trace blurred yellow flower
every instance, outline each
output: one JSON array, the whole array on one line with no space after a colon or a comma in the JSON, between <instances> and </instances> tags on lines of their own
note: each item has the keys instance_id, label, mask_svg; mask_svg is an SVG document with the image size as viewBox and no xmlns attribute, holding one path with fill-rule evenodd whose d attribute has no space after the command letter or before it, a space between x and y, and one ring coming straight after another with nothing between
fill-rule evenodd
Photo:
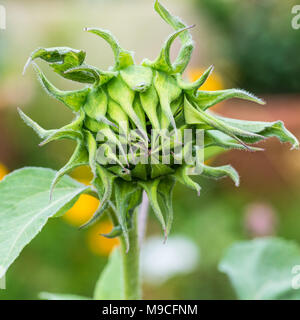
<instances>
[{"instance_id":1,"label":"blurred yellow flower","mask_svg":"<svg viewBox=\"0 0 300 320\"><path fill-rule=\"evenodd\" d=\"M94 254L104 256L108 256L112 250L116 245L119 245L119 241L118 238L110 239L101 236L101 234L105 234L109 233L112 229L113 227L112 223L108 220L104 220L106 221L102 221L89 229L88 231L87 238L87 243L90 249Z\"/></svg>"},{"instance_id":2,"label":"blurred yellow flower","mask_svg":"<svg viewBox=\"0 0 300 320\"><path fill-rule=\"evenodd\" d=\"M99 205L99 200L92 196L83 194L80 197L75 204L67 213L63 215L63 218L69 223L74 226L78 227L82 225L88 221L90 219L97 209Z\"/></svg>"},{"instance_id":3,"label":"blurred yellow flower","mask_svg":"<svg viewBox=\"0 0 300 320\"><path fill-rule=\"evenodd\" d=\"M119 239L108 239L100 235L105 234L110 232L113 227L112 222L105 220L95 225L87 230L87 244L89 248L94 254L104 256L108 256L114 247L119 244ZM88 195L81 195L77 202L75 204L63 217L68 223L76 227L78 227L89 221L97 209L100 203L98 199ZM85 166L86 167L80 167L76 169L72 172L72 177L78 181L84 184L89 185L91 180L92 180L93 176L89 167Z\"/></svg>"},{"instance_id":4,"label":"blurred yellow flower","mask_svg":"<svg viewBox=\"0 0 300 320\"><path fill-rule=\"evenodd\" d=\"M99 200L89 195L81 195L75 204L63 217L68 223L74 226L78 227L82 225L88 221L93 215L97 209L99 205ZM89 185L92 178L92 174L88 167L81 167L74 170L71 176L78 181L84 184Z\"/></svg>"},{"instance_id":5,"label":"blurred yellow flower","mask_svg":"<svg viewBox=\"0 0 300 320\"><path fill-rule=\"evenodd\" d=\"M9 173L8 169L2 164L0 162L0 180L2 180L6 174L7 175Z\"/></svg>"},{"instance_id":6,"label":"blurred yellow flower","mask_svg":"<svg viewBox=\"0 0 300 320\"><path fill-rule=\"evenodd\" d=\"M224 89L224 87L223 82L221 77L218 73L214 72L212 72L212 73L208 78L204 84L202 85L200 89L205 91L209 91L220 90ZM191 82L195 81L204 73L206 69L199 68L195 68L188 71L188 77Z\"/></svg>"},{"instance_id":7,"label":"blurred yellow flower","mask_svg":"<svg viewBox=\"0 0 300 320\"><path fill-rule=\"evenodd\" d=\"M93 175L89 166L81 166L73 170L71 176L76 180L85 184L90 184L90 180L91 182L93 178Z\"/></svg>"}]
</instances>

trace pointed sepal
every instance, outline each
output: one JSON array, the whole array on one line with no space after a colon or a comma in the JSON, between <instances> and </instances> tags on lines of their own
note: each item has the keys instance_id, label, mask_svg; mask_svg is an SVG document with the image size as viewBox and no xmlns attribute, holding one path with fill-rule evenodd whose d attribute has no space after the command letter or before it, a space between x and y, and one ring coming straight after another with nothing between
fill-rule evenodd
<instances>
[{"instance_id":1,"label":"pointed sepal","mask_svg":"<svg viewBox=\"0 0 300 320\"><path fill-rule=\"evenodd\" d=\"M177 180L173 177L171 176L167 176L163 178L160 181L158 188L158 192L162 199L163 206L165 207L165 212L167 212L163 215L166 217L166 235L168 236L170 232L172 226L173 220L173 198L172 200L173 195L173 191L176 181Z\"/></svg>"},{"instance_id":2,"label":"pointed sepal","mask_svg":"<svg viewBox=\"0 0 300 320\"><path fill-rule=\"evenodd\" d=\"M240 89L226 89L228 90L207 91L203 91L199 90L196 95L193 99L196 102L197 106L203 110L205 110L225 100L231 99L233 98L237 98L254 102L263 105L266 103L263 100L248 92L244 90Z\"/></svg>"},{"instance_id":3,"label":"pointed sepal","mask_svg":"<svg viewBox=\"0 0 300 320\"><path fill-rule=\"evenodd\" d=\"M137 185L131 182L127 182L121 179L117 179L114 184L115 196L116 212L119 223L122 229L126 245L126 251L128 252L130 246L129 239L128 231L129 227L129 218L130 220L128 207L131 196L136 192L138 188Z\"/></svg>"},{"instance_id":4,"label":"pointed sepal","mask_svg":"<svg viewBox=\"0 0 300 320\"><path fill-rule=\"evenodd\" d=\"M46 78L44 74L36 64L33 64L35 70L40 81L42 85L42 86L49 95L62 102L73 111L77 111L84 105L90 91L89 87L82 89L74 91L63 91L58 89Z\"/></svg>"},{"instance_id":5,"label":"pointed sepal","mask_svg":"<svg viewBox=\"0 0 300 320\"><path fill-rule=\"evenodd\" d=\"M180 183L196 191L199 197L201 189L200 185L192 180L189 176L189 172L191 171L191 167L186 165L183 165L178 168L175 173L174 176Z\"/></svg>"},{"instance_id":6,"label":"pointed sepal","mask_svg":"<svg viewBox=\"0 0 300 320\"><path fill-rule=\"evenodd\" d=\"M239 175L235 169L230 165L226 165L217 167L213 167L203 164L200 166L202 167L202 171L201 175L205 176L209 178L218 179L226 177L228 177L232 179L236 187L238 187L240 182L239 177Z\"/></svg>"},{"instance_id":7,"label":"pointed sepal","mask_svg":"<svg viewBox=\"0 0 300 320\"><path fill-rule=\"evenodd\" d=\"M172 65L172 69L173 69L172 73L176 74L177 73L183 73L190 60L194 45L191 35L188 30L184 30L186 31L181 32L179 36L180 36L182 46L175 61ZM156 0L154 7L160 16L172 27L177 31L187 27L179 18L174 16L170 14L166 8L162 6L160 2Z\"/></svg>"},{"instance_id":8,"label":"pointed sepal","mask_svg":"<svg viewBox=\"0 0 300 320\"><path fill-rule=\"evenodd\" d=\"M180 29L176 31L168 37L157 59L153 62L148 60L147 59L142 62L143 66L148 66L154 69L165 72L169 74L173 74L177 71L172 64L170 57L170 50L172 45L176 38L182 34L184 32L193 27L194 26L188 26L190 27L185 27Z\"/></svg>"},{"instance_id":9,"label":"pointed sepal","mask_svg":"<svg viewBox=\"0 0 300 320\"><path fill-rule=\"evenodd\" d=\"M206 81L208 77L209 77L213 70L214 66L212 65L201 75L199 79L192 83L188 83L183 80L181 74L177 74L176 77L177 83L179 87L187 93L194 94Z\"/></svg>"},{"instance_id":10,"label":"pointed sepal","mask_svg":"<svg viewBox=\"0 0 300 320\"><path fill-rule=\"evenodd\" d=\"M146 191L150 204L154 212L162 227L164 233L165 239L167 236L167 229L165 219L159 203L158 196L158 188L160 181L159 177L158 179L145 181L140 181L138 182L142 188Z\"/></svg>"},{"instance_id":11,"label":"pointed sepal","mask_svg":"<svg viewBox=\"0 0 300 320\"><path fill-rule=\"evenodd\" d=\"M24 68L23 74L29 65L35 60L39 58L49 63L50 67L57 73L63 77L70 80L79 82L84 83L94 83L94 77L89 73L85 71L79 71L75 73L64 73L68 70L78 66L82 65L85 59L86 54L83 50L79 50L66 47L55 47L53 48L39 48L32 53L27 62Z\"/></svg>"},{"instance_id":12,"label":"pointed sepal","mask_svg":"<svg viewBox=\"0 0 300 320\"><path fill-rule=\"evenodd\" d=\"M105 40L111 47L113 51L115 58L115 64L114 68L115 70L119 70L125 68L134 64L133 53L129 51L123 49L119 44L116 38L109 31L97 28L85 28L85 31L87 31L95 34L99 36Z\"/></svg>"},{"instance_id":13,"label":"pointed sepal","mask_svg":"<svg viewBox=\"0 0 300 320\"><path fill-rule=\"evenodd\" d=\"M88 153L86 148L84 144L82 142L78 142L78 143L73 154L67 164L57 172L53 181L52 182L50 189L50 199L52 199L52 195L55 187L64 175L68 173L74 169L80 166L88 165L89 161Z\"/></svg>"},{"instance_id":14,"label":"pointed sepal","mask_svg":"<svg viewBox=\"0 0 300 320\"><path fill-rule=\"evenodd\" d=\"M182 91L177 85L176 81L173 77L168 75L165 73L157 71L154 78L154 85L156 90L159 97L161 107L163 115L161 121L161 128L167 130L170 122L175 131L177 129L174 117L172 111L171 107L171 103L179 97Z\"/></svg>"},{"instance_id":15,"label":"pointed sepal","mask_svg":"<svg viewBox=\"0 0 300 320\"><path fill-rule=\"evenodd\" d=\"M98 192L98 197L99 195L100 202L99 206L96 211L88 222L81 226L80 229L89 227L99 220L102 216L104 212L110 205L110 200L112 196L114 180L118 177L101 166L97 164L96 169L96 177L93 182Z\"/></svg>"}]
</instances>

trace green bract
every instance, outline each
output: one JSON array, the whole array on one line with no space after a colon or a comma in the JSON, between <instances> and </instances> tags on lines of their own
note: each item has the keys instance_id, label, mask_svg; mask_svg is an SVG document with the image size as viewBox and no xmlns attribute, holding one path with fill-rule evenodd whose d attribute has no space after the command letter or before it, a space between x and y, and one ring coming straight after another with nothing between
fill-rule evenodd
<instances>
[{"instance_id":1,"label":"green bract","mask_svg":"<svg viewBox=\"0 0 300 320\"><path fill-rule=\"evenodd\" d=\"M73 122L57 130L45 130L20 111L22 119L36 131L43 140L42 144L63 138L76 140L77 146L70 160L57 174L52 184L52 192L60 178L76 167L89 164L94 174L93 184L97 189L101 204L88 225L96 221L106 209L114 210L118 219L118 224L109 236L113 237L123 234L129 248L128 233L132 223L131 219L135 208L140 204L143 189L147 192L153 210L167 235L172 224L172 191L176 180L200 193L200 186L191 179L192 165L185 162L178 164L176 148L180 144L178 138L185 129L193 129L192 145L196 138L195 129L204 129L204 154L208 147L217 146L223 149L237 148L254 151L261 149L247 145L274 136L283 142L290 142L293 148L298 148L298 141L284 126L281 121L269 123L237 120L221 117L208 110L217 103L230 98L240 98L263 104L262 100L243 90L237 89L214 91L202 91L201 87L214 69L210 66L197 81L190 83L183 81L182 74L189 62L194 46L188 27L176 17L172 16L157 0L154 8L159 14L175 31L169 36L155 61L144 60L140 66L135 64L132 52L123 49L109 31L95 28L90 28L85 30L107 41L114 53L115 65L106 72L85 63L85 52L65 47L49 48L40 48L33 52L25 67L39 58L49 63L53 70L64 78L87 84L84 89L73 91L61 91L51 84L35 63L34 68L43 87L50 95L62 102L74 112L76 116ZM200 163L201 171L204 176L215 178L231 177L238 186L239 177L236 171L229 165L213 168ZM162 135L152 135L152 129L161 130L168 130L174 133L175 138L170 145L170 162L167 164L162 161L164 144ZM170 47L178 36L181 41L181 50L173 63L170 59ZM125 133L135 129L129 143ZM155 163L146 162L151 155L156 159ZM145 161L134 163L138 157L143 157ZM197 148L192 146L192 153L197 156ZM161 141L162 147L156 147L156 140ZM99 161L99 151L106 162ZM116 146L118 155L113 151L112 144ZM183 152L187 152L188 146L183 146Z\"/></svg>"}]
</instances>

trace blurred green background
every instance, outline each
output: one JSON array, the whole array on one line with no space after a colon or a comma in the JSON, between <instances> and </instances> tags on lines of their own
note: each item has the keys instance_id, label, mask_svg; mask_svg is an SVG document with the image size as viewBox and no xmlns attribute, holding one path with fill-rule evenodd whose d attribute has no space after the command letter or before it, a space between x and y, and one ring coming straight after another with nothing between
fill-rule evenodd
<instances>
[{"instance_id":1,"label":"blurred green background","mask_svg":"<svg viewBox=\"0 0 300 320\"><path fill-rule=\"evenodd\" d=\"M72 115L66 108L44 93L30 68L23 78L22 70L28 56L36 47L68 46L87 50L87 62L106 69L113 61L112 53L107 45L91 35L84 33L82 28L95 26L111 30L125 48L136 52L136 61L140 62L144 58L152 59L157 55L164 40L171 30L154 11L152 0L116 0L28 1L0 1L7 9L7 29L0 32L0 176L22 166L39 166L57 169L63 165L72 152L74 145L66 140L38 148L39 139L19 118L15 108L20 107L36 121L46 128L60 127L71 119ZM241 185L238 190L227 179L218 182L198 179L203 189L200 197L181 186L176 188L174 196L175 219L172 234L188 240L197 247L197 261L189 271L172 273L161 281L144 281L144 299L233 299L235 295L227 278L217 270L217 265L228 246L238 240L270 235L280 236L300 242L299 188L300 166L300 155L298 151L289 151L289 146L271 140L262 144L266 153L249 153L232 151L210 160L210 165L230 163L241 173ZM281 119L296 136L300 138L300 57L300 32L291 28L291 8L297 1L263 0L185 0L163 0L163 4L189 24L197 24L192 33L197 46L185 77L192 80L205 68L214 63L216 72L206 86L212 90L230 87L241 87L261 95L267 102L267 106L262 108L246 102L230 101L214 108L216 112L237 118L271 121ZM108 255L115 242L101 238L98 234L111 227L105 219L90 230L79 231L78 226L97 205L97 201L86 196L62 219L53 219L31 244L27 246L8 272L7 279L7 290L0 292L0 299L36 299L39 292L44 291L91 296L96 281L107 260ZM60 79L41 64L50 79L61 89L75 88L76 84ZM160 228L151 214L146 236L160 235ZM78 180L88 181L88 173L82 169L73 174ZM179 254L170 263L187 259ZM174 54L179 47L177 42L174 46ZM166 275L169 266L166 260Z\"/></svg>"}]
</instances>

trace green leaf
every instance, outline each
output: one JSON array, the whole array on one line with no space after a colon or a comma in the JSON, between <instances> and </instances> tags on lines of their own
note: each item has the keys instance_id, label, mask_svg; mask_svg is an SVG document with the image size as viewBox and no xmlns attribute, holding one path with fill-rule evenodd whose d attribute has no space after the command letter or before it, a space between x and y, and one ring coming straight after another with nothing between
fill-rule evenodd
<instances>
[{"instance_id":1,"label":"green leaf","mask_svg":"<svg viewBox=\"0 0 300 320\"><path fill-rule=\"evenodd\" d=\"M300 299L300 291L292 288L292 283L297 280L297 275L293 272L293 268L300 265L300 254L299 247L296 243L277 238L263 238L250 241L245 241L237 243L230 247L227 251L219 266L220 270L228 275L239 299L245 299Z\"/></svg>"},{"instance_id":2,"label":"green leaf","mask_svg":"<svg viewBox=\"0 0 300 320\"><path fill-rule=\"evenodd\" d=\"M43 300L93 300L90 298L77 295L69 294L51 293L47 292L42 292L39 294L39 298Z\"/></svg>"},{"instance_id":3,"label":"green leaf","mask_svg":"<svg viewBox=\"0 0 300 320\"><path fill-rule=\"evenodd\" d=\"M34 238L47 222L48 218L52 217L58 213L62 214L68 210L68 204L76 199L83 193L89 192L90 188L79 183L67 176L62 179L55 190L53 196L53 200L49 203L49 193L51 183L54 178L56 172L50 169L36 168L25 168L15 171L4 178L0 183L0 279L5 274L8 268L18 256L24 247Z\"/></svg>"},{"instance_id":4,"label":"green leaf","mask_svg":"<svg viewBox=\"0 0 300 320\"><path fill-rule=\"evenodd\" d=\"M122 273L123 273L122 266L121 256L119 248L115 248L111 254L108 263L102 272L98 281L97 281L94 293L94 300L124 300L124 295L123 280Z\"/></svg>"}]
</instances>

